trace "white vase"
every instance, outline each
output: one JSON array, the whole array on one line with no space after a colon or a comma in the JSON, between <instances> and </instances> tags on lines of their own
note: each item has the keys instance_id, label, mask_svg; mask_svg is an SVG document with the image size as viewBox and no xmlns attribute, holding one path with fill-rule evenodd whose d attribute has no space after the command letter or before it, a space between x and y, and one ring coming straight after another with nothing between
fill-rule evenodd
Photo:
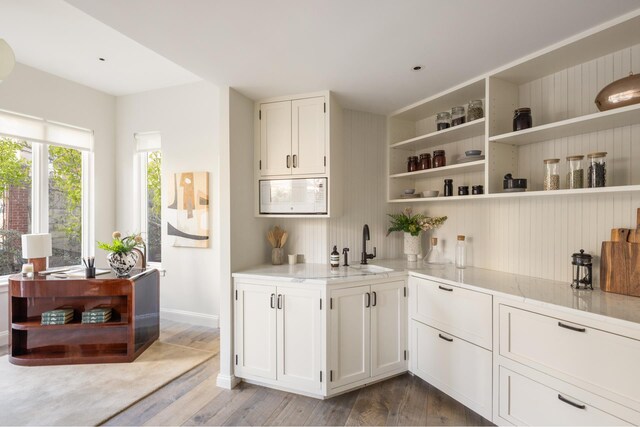
<instances>
[{"instance_id":1,"label":"white vase","mask_svg":"<svg viewBox=\"0 0 640 427\"><path fill-rule=\"evenodd\" d=\"M404 235L404 252L407 256L407 262L416 262L419 254L421 253L421 236L412 236L411 233L405 232Z\"/></svg>"}]
</instances>

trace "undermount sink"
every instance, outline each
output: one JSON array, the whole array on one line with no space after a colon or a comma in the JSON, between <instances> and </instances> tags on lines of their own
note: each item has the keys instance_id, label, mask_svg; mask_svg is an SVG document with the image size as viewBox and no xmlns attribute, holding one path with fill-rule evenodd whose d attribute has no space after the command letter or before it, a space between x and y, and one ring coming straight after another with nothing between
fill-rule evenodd
<instances>
[{"instance_id":1,"label":"undermount sink","mask_svg":"<svg viewBox=\"0 0 640 427\"><path fill-rule=\"evenodd\" d=\"M354 269L364 274L377 274L391 272L393 271L393 269L372 265L367 264L365 265L353 265L349 266L349 268Z\"/></svg>"}]
</instances>

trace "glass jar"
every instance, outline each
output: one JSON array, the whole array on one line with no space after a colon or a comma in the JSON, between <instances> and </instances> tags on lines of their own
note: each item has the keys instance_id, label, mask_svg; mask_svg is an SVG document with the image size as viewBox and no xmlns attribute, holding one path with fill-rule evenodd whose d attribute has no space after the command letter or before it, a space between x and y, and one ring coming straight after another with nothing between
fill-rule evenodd
<instances>
[{"instance_id":1,"label":"glass jar","mask_svg":"<svg viewBox=\"0 0 640 427\"><path fill-rule=\"evenodd\" d=\"M464 196L469 195L469 186L459 186L458 189L458 195L460 196Z\"/></svg>"},{"instance_id":2,"label":"glass jar","mask_svg":"<svg viewBox=\"0 0 640 427\"><path fill-rule=\"evenodd\" d=\"M451 114L447 111L443 112L437 113L436 118L436 123L437 129L438 131L446 129L450 127L451 125Z\"/></svg>"},{"instance_id":3,"label":"glass jar","mask_svg":"<svg viewBox=\"0 0 640 427\"><path fill-rule=\"evenodd\" d=\"M472 186L472 194L475 195L479 195L484 194L484 190L483 185L476 185Z\"/></svg>"},{"instance_id":4,"label":"glass jar","mask_svg":"<svg viewBox=\"0 0 640 427\"><path fill-rule=\"evenodd\" d=\"M444 182L444 196L447 197L453 196L453 180L451 179L445 179Z\"/></svg>"},{"instance_id":5,"label":"glass jar","mask_svg":"<svg viewBox=\"0 0 640 427\"><path fill-rule=\"evenodd\" d=\"M482 104L482 100L470 100L467 109L467 122L483 118L484 116L483 108Z\"/></svg>"},{"instance_id":6,"label":"glass jar","mask_svg":"<svg viewBox=\"0 0 640 427\"><path fill-rule=\"evenodd\" d=\"M428 153L422 153L421 155L420 153L419 164L419 169L423 170L432 168L431 167L431 155Z\"/></svg>"},{"instance_id":7,"label":"glass jar","mask_svg":"<svg viewBox=\"0 0 640 427\"><path fill-rule=\"evenodd\" d=\"M465 123L465 111L464 106L456 106L458 107L453 107L451 113L451 127L455 126L460 125Z\"/></svg>"},{"instance_id":8,"label":"glass jar","mask_svg":"<svg viewBox=\"0 0 640 427\"><path fill-rule=\"evenodd\" d=\"M423 262L428 265L436 265L440 266L441 265L448 264L449 262L444 256L438 245L438 239L435 237L431 237L431 247L429 251L425 257L424 256Z\"/></svg>"},{"instance_id":9,"label":"glass jar","mask_svg":"<svg viewBox=\"0 0 640 427\"><path fill-rule=\"evenodd\" d=\"M435 150L433 153L433 162L432 167L435 168L446 166L446 163L445 150Z\"/></svg>"},{"instance_id":10,"label":"glass jar","mask_svg":"<svg viewBox=\"0 0 640 427\"><path fill-rule=\"evenodd\" d=\"M532 123L531 108L519 108L514 111L513 124L513 132L518 131L530 128L532 127Z\"/></svg>"},{"instance_id":11,"label":"glass jar","mask_svg":"<svg viewBox=\"0 0 640 427\"><path fill-rule=\"evenodd\" d=\"M584 170L582 165L583 155L578 155L574 156L570 156L566 158L567 162L567 170L566 187L569 189L578 189L584 187Z\"/></svg>"},{"instance_id":12,"label":"glass jar","mask_svg":"<svg viewBox=\"0 0 640 427\"><path fill-rule=\"evenodd\" d=\"M587 155L589 163L588 174L588 188L605 187L606 185L606 158L607 152L597 152L595 153L591 153Z\"/></svg>"},{"instance_id":13,"label":"glass jar","mask_svg":"<svg viewBox=\"0 0 640 427\"><path fill-rule=\"evenodd\" d=\"M553 190L557 190L560 188L560 184L559 165L560 159L544 159L544 178L543 189L546 191Z\"/></svg>"},{"instance_id":14,"label":"glass jar","mask_svg":"<svg viewBox=\"0 0 640 427\"><path fill-rule=\"evenodd\" d=\"M418 170L418 157L416 156L410 156L412 157L408 157L407 166L407 171L409 172L413 172Z\"/></svg>"},{"instance_id":15,"label":"glass jar","mask_svg":"<svg viewBox=\"0 0 640 427\"><path fill-rule=\"evenodd\" d=\"M466 252L465 235L458 235L457 240L455 256L455 264L456 268L463 269L466 267Z\"/></svg>"}]
</instances>

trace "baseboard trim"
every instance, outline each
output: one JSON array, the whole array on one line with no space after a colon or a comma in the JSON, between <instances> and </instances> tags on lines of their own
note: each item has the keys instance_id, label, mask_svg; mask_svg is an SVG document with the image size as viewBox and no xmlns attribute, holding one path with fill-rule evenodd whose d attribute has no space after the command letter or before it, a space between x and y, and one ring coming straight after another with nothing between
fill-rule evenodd
<instances>
[{"instance_id":1,"label":"baseboard trim","mask_svg":"<svg viewBox=\"0 0 640 427\"><path fill-rule=\"evenodd\" d=\"M193 312L174 309L160 308L160 318L194 325L218 328L219 326L219 316L215 315L205 314Z\"/></svg>"},{"instance_id":2,"label":"baseboard trim","mask_svg":"<svg viewBox=\"0 0 640 427\"><path fill-rule=\"evenodd\" d=\"M234 375L228 375L218 374L216 382L217 387L228 389L232 389L236 387L242 380Z\"/></svg>"},{"instance_id":3,"label":"baseboard trim","mask_svg":"<svg viewBox=\"0 0 640 427\"><path fill-rule=\"evenodd\" d=\"M0 346L4 346L8 344L8 331L4 331L0 332Z\"/></svg>"}]
</instances>

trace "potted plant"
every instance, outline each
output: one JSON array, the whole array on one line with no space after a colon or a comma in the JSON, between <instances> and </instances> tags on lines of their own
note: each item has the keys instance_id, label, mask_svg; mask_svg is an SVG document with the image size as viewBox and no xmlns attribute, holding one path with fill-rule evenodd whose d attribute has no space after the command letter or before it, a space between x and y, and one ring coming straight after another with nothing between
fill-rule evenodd
<instances>
[{"instance_id":1,"label":"potted plant","mask_svg":"<svg viewBox=\"0 0 640 427\"><path fill-rule=\"evenodd\" d=\"M391 232L400 231L404 232L404 252L407 256L408 262L417 262L417 255L421 253L421 241L420 236L422 232L438 228L446 221L447 217L431 217L420 213L412 214L412 208L405 208L401 213L387 214L391 219L391 224L387 232L387 237Z\"/></svg>"},{"instance_id":2,"label":"potted plant","mask_svg":"<svg viewBox=\"0 0 640 427\"><path fill-rule=\"evenodd\" d=\"M144 242L142 238L139 234L133 234L123 237L120 232L116 231L112 234L113 239L111 244L103 242L98 242L98 247L109 252L106 259L118 278L127 276L136 264L139 258L140 248L144 247Z\"/></svg>"}]
</instances>

